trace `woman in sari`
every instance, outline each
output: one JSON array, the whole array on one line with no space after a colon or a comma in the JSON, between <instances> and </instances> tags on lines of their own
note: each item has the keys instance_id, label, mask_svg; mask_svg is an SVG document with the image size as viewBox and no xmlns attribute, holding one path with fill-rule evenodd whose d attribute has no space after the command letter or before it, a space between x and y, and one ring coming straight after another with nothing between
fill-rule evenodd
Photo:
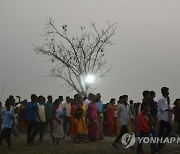
<instances>
[{"instance_id":1,"label":"woman in sari","mask_svg":"<svg viewBox=\"0 0 180 154\"><path fill-rule=\"evenodd\" d=\"M52 120L53 124L53 131L52 138L54 143L59 143L59 139L60 139L64 138L63 129L63 118L60 117L60 113L62 110L63 109L59 106L60 104L60 100L58 99L56 99L54 103L54 105L52 109L53 121Z\"/></svg>"},{"instance_id":2,"label":"woman in sari","mask_svg":"<svg viewBox=\"0 0 180 154\"><path fill-rule=\"evenodd\" d=\"M76 127L77 125L76 129L77 127L76 132L76 140L79 141L88 141L88 131L86 123L85 114L86 116L85 110L86 112L86 106L83 104L84 100L82 96L81 95L78 99L78 103L76 111L75 116L77 120L77 124Z\"/></svg>"},{"instance_id":3,"label":"woman in sari","mask_svg":"<svg viewBox=\"0 0 180 154\"><path fill-rule=\"evenodd\" d=\"M92 141L97 141L95 140L99 139L99 127L98 116L97 112L98 114L98 106L96 96L94 95L92 100L93 101L89 103L88 106L87 114L88 122L88 127L89 139Z\"/></svg>"},{"instance_id":4,"label":"woman in sari","mask_svg":"<svg viewBox=\"0 0 180 154\"><path fill-rule=\"evenodd\" d=\"M77 121L76 123L75 113L77 108L76 103L77 105L76 101L71 99L71 105L72 103L71 108L71 112L70 110L71 118L71 129L70 136L71 134L71 139L75 141L76 133L76 125Z\"/></svg>"},{"instance_id":5,"label":"woman in sari","mask_svg":"<svg viewBox=\"0 0 180 154\"><path fill-rule=\"evenodd\" d=\"M23 133L26 133L27 132L27 128L26 113L26 108L27 100L23 100L25 101L22 101L20 106L19 109L19 124L20 122L19 127L19 131Z\"/></svg>"},{"instance_id":6,"label":"woman in sari","mask_svg":"<svg viewBox=\"0 0 180 154\"><path fill-rule=\"evenodd\" d=\"M107 108L107 112L108 126L109 134L110 136L115 134L115 121L114 117L116 109L115 104L114 106L115 102L115 100L113 97L110 101L110 102Z\"/></svg>"}]
</instances>

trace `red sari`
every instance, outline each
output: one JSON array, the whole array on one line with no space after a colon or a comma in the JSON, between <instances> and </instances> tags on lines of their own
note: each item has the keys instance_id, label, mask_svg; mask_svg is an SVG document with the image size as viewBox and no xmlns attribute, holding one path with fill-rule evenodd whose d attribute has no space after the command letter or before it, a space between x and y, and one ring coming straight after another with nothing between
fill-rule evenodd
<instances>
[{"instance_id":1,"label":"red sari","mask_svg":"<svg viewBox=\"0 0 180 154\"><path fill-rule=\"evenodd\" d=\"M114 118L115 112L116 109L114 105L110 104L107 110L107 114L108 124L109 135L111 135L115 134L115 122Z\"/></svg>"}]
</instances>

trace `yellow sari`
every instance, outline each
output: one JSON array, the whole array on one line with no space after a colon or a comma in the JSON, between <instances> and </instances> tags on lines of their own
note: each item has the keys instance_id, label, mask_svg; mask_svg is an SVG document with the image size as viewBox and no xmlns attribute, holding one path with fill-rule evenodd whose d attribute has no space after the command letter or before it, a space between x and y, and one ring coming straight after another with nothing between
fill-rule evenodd
<instances>
[{"instance_id":1,"label":"yellow sari","mask_svg":"<svg viewBox=\"0 0 180 154\"><path fill-rule=\"evenodd\" d=\"M80 119L77 119L77 126L76 129L77 127L76 134L76 139L86 141L88 141L88 130L86 122L85 117L86 106L85 105L81 105L80 108L84 110L84 114L82 115Z\"/></svg>"}]
</instances>

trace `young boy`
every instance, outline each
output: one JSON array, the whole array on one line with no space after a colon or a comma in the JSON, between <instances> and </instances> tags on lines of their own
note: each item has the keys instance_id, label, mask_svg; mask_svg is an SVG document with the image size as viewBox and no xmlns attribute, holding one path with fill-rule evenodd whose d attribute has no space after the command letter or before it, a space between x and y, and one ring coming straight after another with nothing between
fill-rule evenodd
<instances>
[{"instance_id":1,"label":"young boy","mask_svg":"<svg viewBox=\"0 0 180 154\"><path fill-rule=\"evenodd\" d=\"M139 126L140 136L139 134L140 139L144 138L145 137L152 137L151 132L151 128L149 118L149 103L143 102L143 104L141 110L142 110L139 115ZM141 140L141 143L138 139L137 154L139 154L144 153L142 147L142 141L144 140ZM154 154L155 152L155 148L153 143L151 143L151 154Z\"/></svg>"},{"instance_id":2,"label":"young boy","mask_svg":"<svg viewBox=\"0 0 180 154\"><path fill-rule=\"evenodd\" d=\"M2 141L6 138L6 140L10 149L12 150L14 148L12 148L10 139L11 135L11 127L13 123L13 121L14 115L13 110L10 110L11 106L11 104L7 99L5 106L6 106L6 110L2 112L2 120L3 128L2 132L0 136L0 145L2 145Z\"/></svg>"}]
</instances>

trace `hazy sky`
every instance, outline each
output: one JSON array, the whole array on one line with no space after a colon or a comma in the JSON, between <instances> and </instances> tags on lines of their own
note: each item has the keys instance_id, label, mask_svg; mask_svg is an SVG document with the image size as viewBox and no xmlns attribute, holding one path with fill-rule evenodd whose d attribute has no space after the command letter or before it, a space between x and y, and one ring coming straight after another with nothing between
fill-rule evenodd
<instances>
[{"instance_id":1,"label":"hazy sky","mask_svg":"<svg viewBox=\"0 0 180 154\"><path fill-rule=\"evenodd\" d=\"M102 100L107 101L112 97L118 98L122 94L128 94L130 98L139 101L142 99L142 90L155 90L157 93L157 100L160 96L160 88L163 86L169 86L171 99L173 102L175 98L180 97L180 71L179 67L180 49L180 0L12 0L0 0L0 90L0 94L5 84L5 90L2 99L3 101L11 94L15 96L19 95L29 100L30 94L34 93L46 96L50 94L56 97L60 95L68 95L73 96L74 92L69 92L66 87L61 87L62 81L49 78L43 78L39 76L48 75L51 66L46 57L35 54L33 50L33 44L38 45L42 44L44 39L42 35L44 34L44 22L47 17L51 17L55 19L56 23L59 27L65 24L71 29L72 34L78 32L81 25L85 26L89 29L89 19L95 22L98 27L105 27L108 20L111 23L116 22L118 26L113 40L115 44L109 47L107 52L108 62L113 67L107 77L101 80L98 85L96 92L102 93Z\"/></svg>"}]
</instances>

